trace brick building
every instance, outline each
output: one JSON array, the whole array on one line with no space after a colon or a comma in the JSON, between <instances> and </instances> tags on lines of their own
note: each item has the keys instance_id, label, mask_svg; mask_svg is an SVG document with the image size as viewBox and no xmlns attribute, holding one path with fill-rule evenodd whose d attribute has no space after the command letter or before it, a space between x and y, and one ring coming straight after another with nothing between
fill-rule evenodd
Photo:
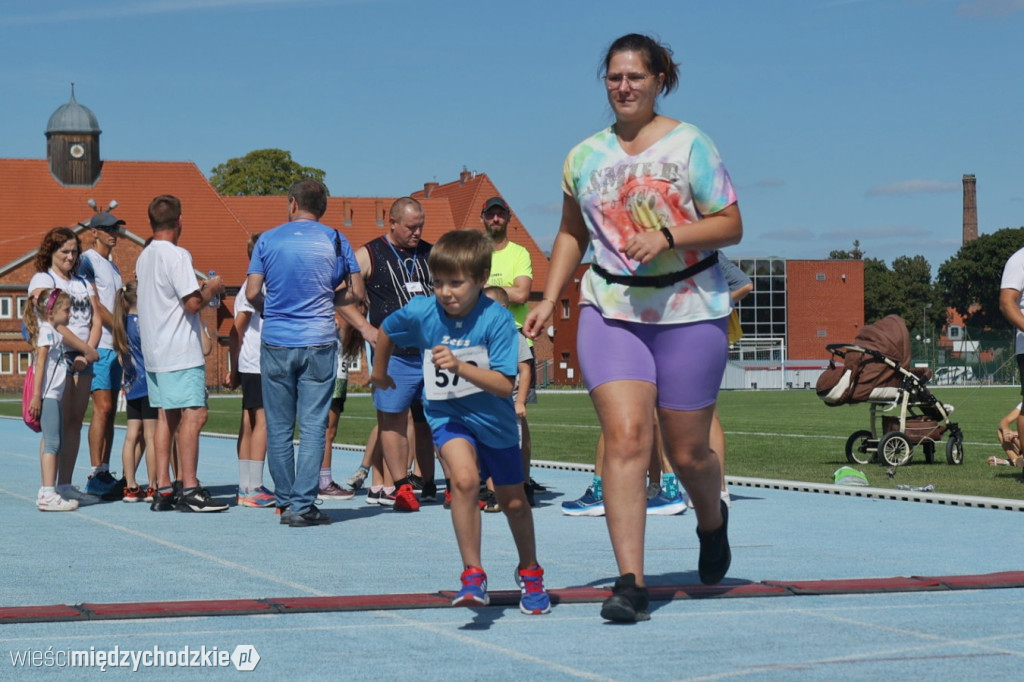
<instances>
[{"instance_id":1,"label":"brick building","mask_svg":"<svg viewBox=\"0 0 1024 682\"><path fill-rule=\"evenodd\" d=\"M227 339L232 325L233 297L244 280L247 267L246 244L250 234L273 228L286 220L285 197L227 197L219 195L192 162L108 161L100 157L100 127L94 114L76 101L73 92L70 101L56 110L46 126L46 159L0 159L0 350L0 390L19 390L30 359L30 346L21 338L21 318L26 302L28 281L35 272L34 259L44 234L54 226L69 226L80 234L83 250L90 248L91 234L81 227L93 214L87 200L94 199L101 210L116 199L115 215L127 223L112 258L126 281L134 278L134 263L150 233L146 208L154 196L167 193L180 197L183 206L181 246L191 251L198 279L212 270L223 277L229 289L219 309L204 309L202 316L210 330L217 329L218 346L207 362L207 383L217 387L228 371ZM443 232L462 227L482 228L478 217L484 200L500 193L487 175L463 171L457 180L447 184L427 183L415 194L427 213L423 239L433 243ZM323 222L343 232L355 248L383 234L388 225L387 212L396 197L330 197ZM539 300L547 270L547 258L513 212L508 236L531 252L534 270L534 289L530 300ZM552 348L547 341L537 344L538 360L546 369ZM365 367L355 373L355 383L365 379Z\"/></svg>"}]
</instances>

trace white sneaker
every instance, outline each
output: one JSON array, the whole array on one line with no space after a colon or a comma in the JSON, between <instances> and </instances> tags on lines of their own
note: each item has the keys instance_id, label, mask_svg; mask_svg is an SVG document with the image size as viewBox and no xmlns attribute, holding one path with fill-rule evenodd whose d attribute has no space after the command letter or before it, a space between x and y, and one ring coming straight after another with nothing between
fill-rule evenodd
<instances>
[{"instance_id":1,"label":"white sneaker","mask_svg":"<svg viewBox=\"0 0 1024 682\"><path fill-rule=\"evenodd\" d=\"M722 490L720 496L721 500L725 502L727 508L731 508L731 498L730 494L728 490Z\"/></svg>"},{"instance_id":2,"label":"white sneaker","mask_svg":"<svg viewBox=\"0 0 1024 682\"><path fill-rule=\"evenodd\" d=\"M59 496L66 500L73 501L77 501L83 504L94 504L100 501L99 497L84 492L75 486L70 484L56 486L56 491Z\"/></svg>"},{"instance_id":3,"label":"white sneaker","mask_svg":"<svg viewBox=\"0 0 1024 682\"><path fill-rule=\"evenodd\" d=\"M73 511L77 509L79 505L78 500L65 500L56 492L41 493L37 496L36 506L41 511Z\"/></svg>"}]
</instances>

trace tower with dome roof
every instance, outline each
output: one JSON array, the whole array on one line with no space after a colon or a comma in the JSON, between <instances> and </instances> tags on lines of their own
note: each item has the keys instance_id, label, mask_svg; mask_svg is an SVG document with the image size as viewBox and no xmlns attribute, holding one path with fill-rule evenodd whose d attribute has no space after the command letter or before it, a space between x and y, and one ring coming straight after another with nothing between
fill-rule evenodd
<instances>
[{"instance_id":1,"label":"tower with dome roof","mask_svg":"<svg viewBox=\"0 0 1024 682\"><path fill-rule=\"evenodd\" d=\"M101 132L97 118L91 110L76 101L73 84L69 102L61 106L51 115L45 133L47 140L47 157L51 173L63 186L93 186L99 178L102 166L99 150L99 139Z\"/></svg>"}]
</instances>

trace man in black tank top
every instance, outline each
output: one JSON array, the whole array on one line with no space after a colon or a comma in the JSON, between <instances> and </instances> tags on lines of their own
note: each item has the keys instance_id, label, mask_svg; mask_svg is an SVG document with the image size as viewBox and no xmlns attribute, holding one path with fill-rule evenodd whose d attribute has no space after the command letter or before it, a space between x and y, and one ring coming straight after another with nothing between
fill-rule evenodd
<instances>
[{"instance_id":1,"label":"man in black tank top","mask_svg":"<svg viewBox=\"0 0 1024 682\"><path fill-rule=\"evenodd\" d=\"M412 410L417 462L424 480L421 499L437 499L434 481L434 449L431 431L423 415L421 399L423 389L422 354L416 349L396 348L389 364L389 373L397 384L394 389L373 391L373 399L377 414L380 444L386 465L396 484L393 494L371 485L368 502L378 500L382 504L393 504L396 511L417 511L420 505L409 480L407 455L409 448L407 433L408 417ZM359 332L375 347L377 331L385 318L415 296L433 294L433 281L426 261L432 245L420 240L425 219L422 207L415 199L404 197L395 201L390 210L388 233L358 248L356 257L365 281L369 307L369 321Z\"/></svg>"}]
</instances>

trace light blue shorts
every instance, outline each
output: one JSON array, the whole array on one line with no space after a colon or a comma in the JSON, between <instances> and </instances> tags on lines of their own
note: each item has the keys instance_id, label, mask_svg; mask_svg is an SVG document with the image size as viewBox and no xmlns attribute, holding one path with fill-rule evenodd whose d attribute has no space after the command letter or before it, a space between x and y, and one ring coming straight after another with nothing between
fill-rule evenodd
<instances>
[{"instance_id":1,"label":"light blue shorts","mask_svg":"<svg viewBox=\"0 0 1024 682\"><path fill-rule=\"evenodd\" d=\"M98 349L99 360L93 364L93 376L91 384L91 391L102 390L119 390L122 382L122 369L116 351L109 349Z\"/></svg>"},{"instance_id":2,"label":"light blue shorts","mask_svg":"<svg viewBox=\"0 0 1024 682\"><path fill-rule=\"evenodd\" d=\"M375 409L381 412L395 414L404 412L417 403L421 403L424 386L423 373L423 360L421 355L413 356L392 356L389 361L388 372L395 384L395 388L384 390L374 389L372 396Z\"/></svg>"},{"instance_id":3,"label":"light blue shorts","mask_svg":"<svg viewBox=\"0 0 1024 682\"><path fill-rule=\"evenodd\" d=\"M179 409L206 406L205 365L181 370L155 373L147 370L148 398L151 406L164 409Z\"/></svg>"}]
</instances>

